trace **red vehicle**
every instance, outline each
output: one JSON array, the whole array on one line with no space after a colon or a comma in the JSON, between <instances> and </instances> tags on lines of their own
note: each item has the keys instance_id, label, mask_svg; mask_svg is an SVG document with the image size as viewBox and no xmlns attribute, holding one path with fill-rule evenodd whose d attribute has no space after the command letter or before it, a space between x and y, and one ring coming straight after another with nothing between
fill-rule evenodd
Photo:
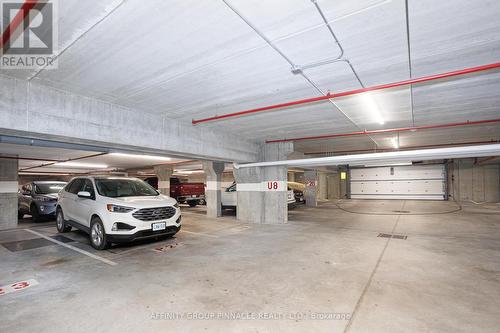
<instances>
[{"instance_id":1,"label":"red vehicle","mask_svg":"<svg viewBox=\"0 0 500 333\"><path fill-rule=\"evenodd\" d=\"M190 205L188 206L194 207L198 204L202 205L206 204L205 197L205 187L204 183L193 183L181 182L181 180L177 178L170 178L170 197L174 198L180 203L186 203ZM156 189L158 189L158 177L150 177L143 180L145 181Z\"/></svg>"}]
</instances>

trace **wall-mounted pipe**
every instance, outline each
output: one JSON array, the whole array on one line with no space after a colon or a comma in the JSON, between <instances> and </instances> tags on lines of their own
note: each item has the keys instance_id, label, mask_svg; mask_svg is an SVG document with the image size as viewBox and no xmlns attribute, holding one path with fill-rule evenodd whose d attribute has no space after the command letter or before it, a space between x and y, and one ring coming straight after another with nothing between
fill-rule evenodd
<instances>
[{"instance_id":1,"label":"wall-mounted pipe","mask_svg":"<svg viewBox=\"0 0 500 333\"><path fill-rule=\"evenodd\" d=\"M326 157L289 160L252 163L244 164L234 164L235 169L254 167L267 167L276 166L299 167L333 166L355 164L386 163L391 163L405 161L440 160L445 159L464 158L494 156L500 156L500 144L491 144L487 145L480 145L459 147L428 149L392 152L361 154L336 156Z\"/></svg>"},{"instance_id":2,"label":"wall-mounted pipe","mask_svg":"<svg viewBox=\"0 0 500 333\"><path fill-rule=\"evenodd\" d=\"M329 93L325 95L277 104L227 114L194 120L192 120L193 126L197 124L242 116L274 110L294 106L318 102L331 99L359 94L372 91L383 90L398 87L421 83L458 76L485 71L500 68L500 62L490 64L453 71L447 72L406 80L357 89L336 93Z\"/></svg>"},{"instance_id":3,"label":"wall-mounted pipe","mask_svg":"<svg viewBox=\"0 0 500 333\"><path fill-rule=\"evenodd\" d=\"M292 59L287 56L284 52L247 18L226 0L221 1L232 11L250 28L288 63L291 67L292 73L300 75L309 84L323 96L327 95L313 80L296 65ZM337 61L346 61L348 64L348 60L343 59L344 51L337 39L329 23L322 14L325 23L332 35L340 50L340 52L337 57ZM357 128L360 129L362 128L351 118L333 101L329 100L330 103L351 123ZM368 136L377 147L378 143L369 136ZM359 81L359 78L355 72L354 73ZM361 81L360 82L361 86L364 87ZM192 124L195 124L194 119ZM351 69L354 70L351 65Z\"/></svg>"},{"instance_id":4,"label":"wall-mounted pipe","mask_svg":"<svg viewBox=\"0 0 500 333\"><path fill-rule=\"evenodd\" d=\"M357 131L353 132L332 134L313 136L270 140L266 140L266 143L287 142L295 141L316 140L328 139L340 137L344 137L366 135L371 135L391 133L396 133L409 131L412 132L422 130L445 128L467 126L488 125L486 124L500 123L500 118L496 118L498 119L494 119L475 121L471 121L451 123L432 125L424 125L420 126L408 127L385 129L373 130Z\"/></svg>"}]
</instances>

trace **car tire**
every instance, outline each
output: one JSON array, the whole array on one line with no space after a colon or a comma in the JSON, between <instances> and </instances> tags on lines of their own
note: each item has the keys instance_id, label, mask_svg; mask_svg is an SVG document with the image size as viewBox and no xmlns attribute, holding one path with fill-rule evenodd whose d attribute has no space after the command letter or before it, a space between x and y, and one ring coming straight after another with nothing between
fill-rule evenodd
<instances>
[{"instance_id":1,"label":"car tire","mask_svg":"<svg viewBox=\"0 0 500 333\"><path fill-rule=\"evenodd\" d=\"M62 209L58 208L57 210L56 217L56 227L59 233L66 233L70 231L71 231L72 227L66 223Z\"/></svg>"},{"instance_id":2,"label":"car tire","mask_svg":"<svg viewBox=\"0 0 500 333\"><path fill-rule=\"evenodd\" d=\"M198 200L198 205L206 205L206 200L205 199L202 199Z\"/></svg>"},{"instance_id":3,"label":"car tire","mask_svg":"<svg viewBox=\"0 0 500 333\"><path fill-rule=\"evenodd\" d=\"M96 217L94 217L91 222L89 235L90 241L92 247L98 250L103 250L109 247L110 243L108 242L104 227L102 222L100 218Z\"/></svg>"},{"instance_id":4,"label":"car tire","mask_svg":"<svg viewBox=\"0 0 500 333\"><path fill-rule=\"evenodd\" d=\"M34 204L33 203L30 207L30 214L32 217L33 222L39 222L41 219L37 206Z\"/></svg>"},{"instance_id":5,"label":"car tire","mask_svg":"<svg viewBox=\"0 0 500 333\"><path fill-rule=\"evenodd\" d=\"M197 203L197 201L193 200L192 200L188 202L189 206L192 207L196 207Z\"/></svg>"},{"instance_id":6,"label":"car tire","mask_svg":"<svg viewBox=\"0 0 500 333\"><path fill-rule=\"evenodd\" d=\"M22 211L18 210L18 219L22 219L24 216L25 215Z\"/></svg>"}]
</instances>

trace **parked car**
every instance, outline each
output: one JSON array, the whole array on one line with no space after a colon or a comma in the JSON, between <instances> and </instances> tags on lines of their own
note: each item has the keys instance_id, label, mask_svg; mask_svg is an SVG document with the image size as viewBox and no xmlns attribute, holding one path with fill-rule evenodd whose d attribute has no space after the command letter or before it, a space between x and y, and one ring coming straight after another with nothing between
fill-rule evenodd
<instances>
[{"instance_id":1,"label":"parked car","mask_svg":"<svg viewBox=\"0 0 500 333\"><path fill-rule=\"evenodd\" d=\"M237 199L236 183L235 182L224 191L222 191L221 196L221 204L223 209L229 208L236 209L237 203ZM295 207L296 203L293 190L288 186L287 193L287 200L288 208L291 209Z\"/></svg>"},{"instance_id":2,"label":"parked car","mask_svg":"<svg viewBox=\"0 0 500 333\"><path fill-rule=\"evenodd\" d=\"M294 193L295 199L297 203L305 203L304 193L305 189L305 185L301 183L295 182L288 182L288 187L292 189Z\"/></svg>"},{"instance_id":3,"label":"parked car","mask_svg":"<svg viewBox=\"0 0 500 333\"><path fill-rule=\"evenodd\" d=\"M26 213L32 216L33 221L37 222L41 220L42 217L55 217L58 194L66 184L66 182L54 181L36 181L23 185L18 194L18 218L23 218Z\"/></svg>"},{"instance_id":4,"label":"parked car","mask_svg":"<svg viewBox=\"0 0 500 333\"><path fill-rule=\"evenodd\" d=\"M104 249L113 243L128 242L145 238L174 235L181 229L181 212L175 199L161 194L147 183L136 178L103 176L95 177L78 177L71 180L60 193L56 210L56 223L58 231L62 233L70 231L74 227L88 233L91 245L98 250Z\"/></svg>"},{"instance_id":5,"label":"parked car","mask_svg":"<svg viewBox=\"0 0 500 333\"><path fill-rule=\"evenodd\" d=\"M174 198L180 203L187 203L190 207L194 207L199 204L201 205L206 204L205 199L205 187L204 183L194 183L182 182L179 178L172 177L170 180L170 197ZM145 179L145 181L156 189L158 189L158 177L150 177Z\"/></svg>"}]
</instances>

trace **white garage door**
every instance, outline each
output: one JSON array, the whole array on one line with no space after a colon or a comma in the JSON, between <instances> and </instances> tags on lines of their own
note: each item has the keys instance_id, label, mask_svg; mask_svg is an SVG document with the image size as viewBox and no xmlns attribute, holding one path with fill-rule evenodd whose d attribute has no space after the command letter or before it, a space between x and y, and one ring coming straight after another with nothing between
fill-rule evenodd
<instances>
[{"instance_id":1,"label":"white garage door","mask_svg":"<svg viewBox=\"0 0 500 333\"><path fill-rule=\"evenodd\" d=\"M367 168L355 169L350 169L350 178L351 198L356 199L412 199L435 200L444 200L446 196L446 179L445 166L442 164L434 165L421 165Z\"/></svg>"}]
</instances>

